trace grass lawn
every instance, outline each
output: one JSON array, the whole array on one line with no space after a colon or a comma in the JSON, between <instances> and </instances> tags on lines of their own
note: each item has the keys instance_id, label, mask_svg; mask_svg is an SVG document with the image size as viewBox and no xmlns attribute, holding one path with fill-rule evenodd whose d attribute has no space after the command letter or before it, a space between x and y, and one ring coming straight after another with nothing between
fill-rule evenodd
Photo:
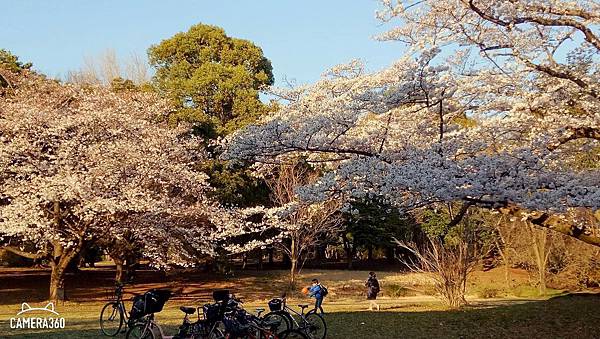
<instances>
[{"instance_id":1,"label":"grass lawn","mask_svg":"<svg viewBox=\"0 0 600 339\"><path fill-rule=\"evenodd\" d=\"M304 281L316 275L327 277L331 297L326 300L325 307L329 338L569 338L576 339L600 337L600 294L563 294L547 299L534 300L521 298L497 299L470 299L471 306L457 311L447 310L433 297L417 293L405 296L395 296L385 295L381 300L382 312L366 312L367 303L360 294L361 288L359 284L365 272L330 271L305 271L300 278ZM102 296L104 288L93 290L83 287L87 285L102 286L98 281L72 281L72 301L57 304L55 308L65 319L67 327L63 330L45 331L11 329L8 322L21 308L20 302L28 301L32 307L43 307L46 302L37 299L36 291L26 292L32 286L5 285L0 275L0 338L101 338L98 327L98 316L103 303ZM267 273L251 273L226 281L218 279L214 281L190 279L183 281L173 278L163 283L150 281L130 289L136 291L158 286L186 286L182 295L169 301L162 312L156 316L168 335L173 335L183 316L177 307L181 305L201 305L209 300L210 289L220 287L234 288L246 301L245 308L252 313L257 306L264 307L268 299L273 295L271 291L286 272L271 271ZM419 289L418 277L390 272L382 273L383 288L393 283L409 286L411 291ZM298 295L288 303L295 305L308 300ZM43 286L43 280L40 276L37 280Z\"/></svg>"}]
</instances>

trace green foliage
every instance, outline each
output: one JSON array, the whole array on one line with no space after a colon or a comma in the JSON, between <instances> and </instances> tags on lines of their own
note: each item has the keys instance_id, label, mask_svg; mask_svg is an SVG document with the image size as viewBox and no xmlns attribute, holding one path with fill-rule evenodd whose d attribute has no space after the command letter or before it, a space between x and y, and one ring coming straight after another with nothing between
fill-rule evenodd
<instances>
[{"instance_id":1,"label":"green foliage","mask_svg":"<svg viewBox=\"0 0 600 339\"><path fill-rule=\"evenodd\" d=\"M220 202L227 205L234 205L242 207L246 207L258 205L267 205L269 202L269 191L267 186L263 181L251 176L250 170L246 169L237 169L228 167L225 162L217 160L211 160L202 165L202 169L209 177L209 184L215 189L211 194Z\"/></svg>"},{"instance_id":2,"label":"green foliage","mask_svg":"<svg viewBox=\"0 0 600 339\"><path fill-rule=\"evenodd\" d=\"M153 92L154 88L151 84L147 82L139 84L135 84L131 79L125 79L121 77L117 77L111 81L110 86L111 90L115 92L135 91L144 92Z\"/></svg>"},{"instance_id":3,"label":"green foliage","mask_svg":"<svg viewBox=\"0 0 600 339\"><path fill-rule=\"evenodd\" d=\"M486 299L494 298L498 298L504 296L504 292L500 288L492 287L485 287L485 286L480 289L477 292L478 297Z\"/></svg>"},{"instance_id":4,"label":"green foliage","mask_svg":"<svg viewBox=\"0 0 600 339\"><path fill-rule=\"evenodd\" d=\"M29 69L32 67L32 63L28 62L28 63L19 62L19 58L10 52L4 49L0 49L0 68L8 70L12 72L18 72L25 69Z\"/></svg>"},{"instance_id":5,"label":"green foliage","mask_svg":"<svg viewBox=\"0 0 600 339\"><path fill-rule=\"evenodd\" d=\"M583 148L584 147L579 147L575 153L575 157L574 161L575 161L574 167L579 170L583 170L596 169L600 168L600 146L596 146L588 150Z\"/></svg>"},{"instance_id":6,"label":"green foliage","mask_svg":"<svg viewBox=\"0 0 600 339\"><path fill-rule=\"evenodd\" d=\"M423 211L421 216L422 220L420 224L422 230L426 233L428 237L432 238L436 238L442 236L446 233L446 226L450 223L451 219L449 214L447 211L440 209L427 209Z\"/></svg>"},{"instance_id":7,"label":"green foliage","mask_svg":"<svg viewBox=\"0 0 600 339\"><path fill-rule=\"evenodd\" d=\"M441 239L447 247L455 245L462 239L471 243L475 243L484 248L489 247L496 235L494 229L485 225L491 223L490 214L484 210L472 208L466 213L458 224L450 228L448 228L452 218L447 208L437 208L423 210L420 217L420 227L430 239ZM458 210L457 206L453 207Z\"/></svg>"},{"instance_id":8,"label":"green foliage","mask_svg":"<svg viewBox=\"0 0 600 339\"><path fill-rule=\"evenodd\" d=\"M156 68L155 81L157 88L169 98L178 109L172 117L175 121L189 121L197 125L195 132L209 138L229 133L250 123L269 111L269 106L262 103L259 98L259 91L267 86L272 85L274 80L270 61L264 57L261 49L249 41L230 37L220 27L199 24L193 26L186 32L179 33L151 47L148 52L151 65Z\"/></svg>"},{"instance_id":9,"label":"green foliage","mask_svg":"<svg viewBox=\"0 0 600 339\"><path fill-rule=\"evenodd\" d=\"M358 214L347 214L348 223L346 230L346 237L353 242L356 247L365 249L369 247L378 248L395 247L394 239L411 241L420 234L418 227L412 219L405 218L392 206L374 201L367 201L353 203L353 209L358 210Z\"/></svg>"},{"instance_id":10,"label":"green foliage","mask_svg":"<svg viewBox=\"0 0 600 339\"><path fill-rule=\"evenodd\" d=\"M117 77L112 80L110 84L111 89L115 92L130 91L135 90L138 88L137 87L133 81L129 79L125 79L120 77Z\"/></svg>"}]
</instances>

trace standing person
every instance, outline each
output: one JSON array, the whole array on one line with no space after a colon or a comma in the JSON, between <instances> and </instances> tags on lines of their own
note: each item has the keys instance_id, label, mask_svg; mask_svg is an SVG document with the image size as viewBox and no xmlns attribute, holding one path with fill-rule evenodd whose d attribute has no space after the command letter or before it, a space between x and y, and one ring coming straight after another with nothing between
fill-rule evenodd
<instances>
[{"instance_id":1,"label":"standing person","mask_svg":"<svg viewBox=\"0 0 600 339\"><path fill-rule=\"evenodd\" d=\"M375 306L378 311L380 310L380 306L376 301L377 295L380 291L380 286L375 273L371 271L370 273L369 271L369 276L365 284L367 288L367 300L369 300L369 310L372 311L374 306Z\"/></svg>"},{"instance_id":2,"label":"standing person","mask_svg":"<svg viewBox=\"0 0 600 339\"><path fill-rule=\"evenodd\" d=\"M309 297L314 297L315 299L315 308L314 306L315 313L318 309L323 315L324 313L322 306L323 299L324 297L323 288L320 284L318 280L319 279L314 279L313 278L311 287L309 289Z\"/></svg>"}]
</instances>

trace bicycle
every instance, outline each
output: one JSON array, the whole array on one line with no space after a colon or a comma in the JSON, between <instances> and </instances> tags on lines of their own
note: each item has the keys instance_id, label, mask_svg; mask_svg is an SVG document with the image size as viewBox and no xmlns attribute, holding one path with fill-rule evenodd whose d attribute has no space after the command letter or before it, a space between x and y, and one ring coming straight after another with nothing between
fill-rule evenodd
<instances>
[{"instance_id":1,"label":"bicycle","mask_svg":"<svg viewBox=\"0 0 600 339\"><path fill-rule=\"evenodd\" d=\"M99 319L101 331L105 336L115 336L121 332L123 325L129 322L129 315L125 307L123 296L123 283L117 282L114 294L114 300L109 302L103 306Z\"/></svg>"},{"instance_id":2,"label":"bicycle","mask_svg":"<svg viewBox=\"0 0 600 339\"><path fill-rule=\"evenodd\" d=\"M279 333L277 330L280 325L280 321L276 320L267 320L259 316L266 310L263 308L256 308L257 316L251 315L241 308L237 308L224 317L225 335L225 339L304 339L308 339L305 333L297 329L289 329Z\"/></svg>"},{"instance_id":3,"label":"bicycle","mask_svg":"<svg viewBox=\"0 0 600 339\"><path fill-rule=\"evenodd\" d=\"M181 306L180 309L184 314L183 322L175 336L166 336L162 328L154 319L154 312L147 314L140 318L131 326L126 335L126 339L152 339L156 338L171 339L221 339L226 338L220 328L221 322L229 302L229 299L220 298L218 294L213 294L216 301L216 304L206 304L202 307L203 311L204 319L200 319L200 307L196 308L193 307ZM190 321L189 316L197 312L198 312L198 320L195 322ZM162 310L162 305L153 310L159 311Z\"/></svg>"},{"instance_id":4,"label":"bicycle","mask_svg":"<svg viewBox=\"0 0 600 339\"><path fill-rule=\"evenodd\" d=\"M301 309L300 313L286 305L287 299L285 294L280 298L274 298L269 303L269 307L271 312L265 315L264 319L286 319L286 321L281 323L280 331L297 328L306 334L310 339L325 339L327 332L327 328L325 320L321 315L317 314L315 310L311 310L305 314L304 310L310 306L307 304L297 304ZM299 321L296 320L298 317Z\"/></svg>"}]
</instances>

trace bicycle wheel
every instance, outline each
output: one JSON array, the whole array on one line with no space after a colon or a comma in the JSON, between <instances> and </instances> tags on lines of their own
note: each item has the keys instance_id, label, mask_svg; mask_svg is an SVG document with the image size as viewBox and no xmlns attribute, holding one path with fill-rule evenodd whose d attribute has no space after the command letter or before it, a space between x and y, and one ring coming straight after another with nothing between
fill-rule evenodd
<instances>
[{"instance_id":1,"label":"bicycle wheel","mask_svg":"<svg viewBox=\"0 0 600 339\"><path fill-rule=\"evenodd\" d=\"M276 321L280 323L278 327L274 329L276 334L277 333L281 333L292 328L292 323L288 318L289 314L286 313L281 311L275 311L267 314L263 317L264 322L265 321Z\"/></svg>"},{"instance_id":2,"label":"bicycle wheel","mask_svg":"<svg viewBox=\"0 0 600 339\"><path fill-rule=\"evenodd\" d=\"M225 335L224 334L220 329L216 328L214 328L209 334L208 339L225 339ZM198 337L199 339L201 338L199 337Z\"/></svg>"},{"instance_id":3,"label":"bicycle wheel","mask_svg":"<svg viewBox=\"0 0 600 339\"><path fill-rule=\"evenodd\" d=\"M144 323L138 323L129 328L126 335L126 339L155 339L155 336L153 332L151 327L145 325L147 324Z\"/></svg>"},{"instance_id":4,"label":"bicycle wheel","mask_svg":"<svg viewBox=\"0 0 600 339\"><path fill-rule=\"evenodd\" d=\"M278 337L280 339L309 339L309 338L306 334L301 331L296 329L291 329L293 330L288 330L281 333Z\"/></svg>"},{"instance_id":5,"label":"bicycle wheel","mask_svg":"<svg viewBox=\"0 0 600 339\"><path fill-rule=\"evenodd\" d=\"M102 308L100 316L100 327L103 334L107 336L116 336L120 331L123 325L124 318L123 315L123 311L119 303L115 302L108 303Z\"/></svg>"},{"instance_id":6,"label":"bicycle wheel","mask_svg":"<svg viewBox=\"0 0 600 339\"><path fill-rule=\"evenodd\" d=\"M326 323L323 317L316 313L309 313L305 317L307 329L306 327L306 334L313 339L325 339L327 332L327 328Z\"/></svg>"}]
</instances>

